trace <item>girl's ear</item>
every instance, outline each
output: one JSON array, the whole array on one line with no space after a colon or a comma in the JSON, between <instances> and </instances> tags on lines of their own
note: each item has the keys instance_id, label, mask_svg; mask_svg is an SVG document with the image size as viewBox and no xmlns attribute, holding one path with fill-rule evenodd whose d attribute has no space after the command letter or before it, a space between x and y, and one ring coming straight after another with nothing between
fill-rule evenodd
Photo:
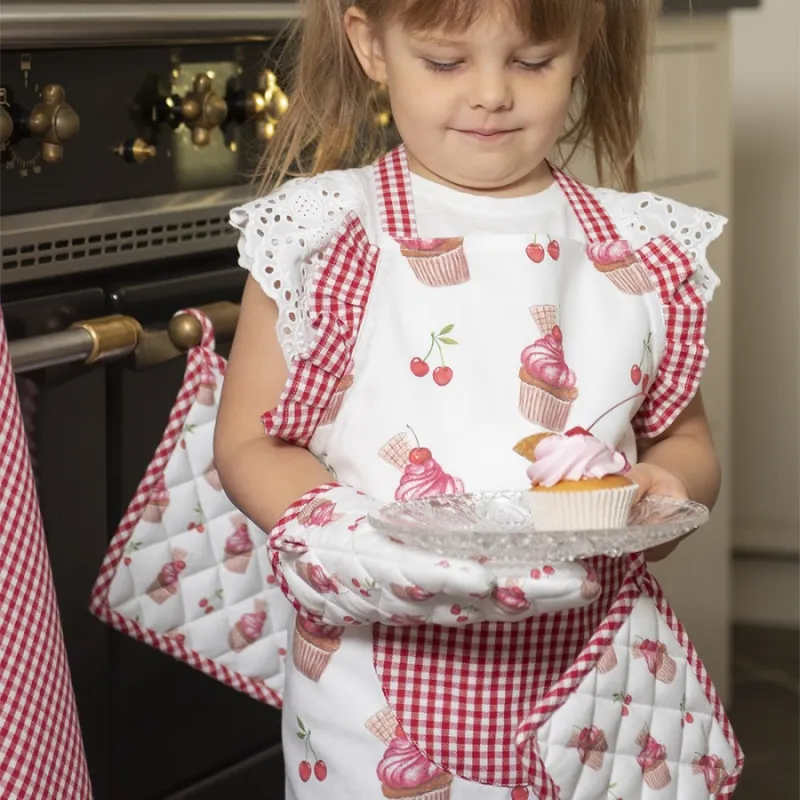
<instances>
[{"instance_id":1,"label":"girl's ear","mask_svg":"<svg viewBox=\"0 0 800 800\"><path fill-rule=\"evenodd\" d=\"M346 11L343 20L344 30L355 55L365 73L369 78L378 83L386 83L387 75L382 43L373 25L362 9L355 6L349 6Z\"/></svg>"}]
</instances>

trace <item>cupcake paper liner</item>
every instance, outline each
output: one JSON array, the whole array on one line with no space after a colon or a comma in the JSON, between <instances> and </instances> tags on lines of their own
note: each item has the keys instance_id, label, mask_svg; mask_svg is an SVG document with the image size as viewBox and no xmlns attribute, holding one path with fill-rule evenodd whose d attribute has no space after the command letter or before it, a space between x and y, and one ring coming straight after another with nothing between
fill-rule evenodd
<instances>
[{"instance_id":1,"label":"cupcake paper liner","mask_svg":"<svg viewBox=\"0 0 800 800\"><path fill-rule=\"evenodd\" d=\"M635 484L627 487L568 492L531 491L526 494L526 501L533 514L535 527L541 530L592 530L621 528L626 527L634 497L637 490Z\"/></svg>"},{"instance_id":2,"label":"cupcake paper liner","mask_svg":"<svg viewBox=\"0 0 800 800\"><path fill-rule=\"evenodd\" d=\"M545 390L521 380L520 387L519 409L523 416L529 421L557 433L563 432L566 427L573 401L562 400Z\"/></svg>"},{"instance_id":3,"label":"cupcake paper liner","mask_svg":"<svg viewBox=\"0 0 800 800\"><path fill-rule=\"evenodd\" d=\"M643 769L643 777L646 784L652 789L657 791L666 787L671 782L671 776L666 762L662 762L649 768Z\"/></svg>"},{"instance_id":4,"label":"cupcake paper liner","mask_svg":"<svg viewBox=\"0 0 800 800\"><path fill-rule=\"evenodd\" d=\"M297 630L293 642L293 658L296 668L304 675L314 682L318 681L325 670L331 657L331 652L321 649L304 638Z\"/></svg>"},{"instance_id":5,"label":"cupcake paper liner","mask_svg":"<svg viewBox=\"0 0 800 800\"><path fill-rule=\"evenodd\" d=\"M333 394L319 422L320 426L332 424L336 419L342 407L344 398L348 389L336 389Z\"/></svg>"},{"instance_id":6,"label":"cupcake paper liner","mask_svg":"<svg viewBox=\"0 0 800 800\"><path fill-rule=\"evenodd\" d=\"M459 246L454 250L436 255L420 257L416 256L407 256L408 261L416 277L425 285L431 287L452 286L469 282L470 274L463 247Z\"/></svg>"},{"instance_id":7,"label":"cupcake paper liner","mask_svg":"<svg viewBox=\"0 0 800 800\"><path fill-rule=\"evenodd\" d=\"M628 294L637 295L646 294L655 290L649 271L643 264L636 262L635 263L625 266L603 273L621 291Z\"/></svg>"}]
</instances>

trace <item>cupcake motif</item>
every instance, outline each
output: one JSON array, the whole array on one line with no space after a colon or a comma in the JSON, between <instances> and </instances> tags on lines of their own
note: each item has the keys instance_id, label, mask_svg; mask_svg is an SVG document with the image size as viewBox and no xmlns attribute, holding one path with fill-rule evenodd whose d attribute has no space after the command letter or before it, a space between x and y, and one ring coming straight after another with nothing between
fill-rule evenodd
<instances>
[{"instance_id":1,"label":"cupcake motif","mask_svg":"<svg viewBox=\"0 0 800 800\"><path fill-rule=\"evenodd\" d=\"M592 566L586 566L586 575L581 585L581 598L587 601L595 600L601 593L602 587L598 573Z\"/></svg>"},{"instance_id":2,"label":"cupcake motif","mask_svg":"<svg viewBox=\"0 0 800 800\"><path fill-rule=\"evenodd\" d=\"M574 733L568 743L568 747L577 749L581 763L596 771L602 769L605 752L609 749L604 732L595 726L584 728Z\"/></svg>"},{"instance_id":3,"label":"cupcake motif","mask_svg":"<svg viewBox=\"0 0 800 800\"><path fill-rule=\"evenodd\" d=\"M708 754L700 756L693 761L692 768L694 773L703 775L708 792L713 796L717 796L729 778L729 774L725 768L724 761L719 756Z\"/></svg>"},{"instance_id":4,"label":"cupcake motif","mask_svg":"<svg viewBox=\"0 0 800 800\"><path fill-rule=\"evenodd\" d=\"M336 506L334 502L319 496L308 503L298 516L299 523L305 527L324 527L331 524L341 516L335 513Z\"/></svg>"},{"instance_id":5,"label":"cupcake motif","mask_svg":"<svg viewBox=\"0 0 800 800\"><path fill-rule=\"evenodd\" d=\"M151 523L158 523L162 521L163 513L168 506L170 501L170 495L165 483L165 477L162 475L155 484L142 514L142 519Z\"/></svg>"},{"instance_id":6,"label":"cupcake motif","mask_svg":"<svg viewBox=\"0 0 800 800\"><path fill-rule=\"evenodd\" d=\"M237 654L260 638L267 619L266 604L264 600L255 600L253 612L242 615L231 630L228 639L231 649Z\"/></svg>"},{"instance_id":7,"label":"cupcake motif","mask_svg":"<svg viewBox=\"0 0 800 800\"><path fill-rule=\"evenodd\" d=\"M644 658L651 674L659 681L666 684L672 683L676 674L676 662L668 655L666 645L659 641L646 639L634 644L632 650L634 658Z\"/></svg>"},{"instance_id":8,"label":"cupcake motif","mask_svg":"<svg viewBox=\"0 0 800 800\"><path fill-rule=\"evenodd\" d=\"M428 760L413 743L403 736L396 736L389 741L384 757L377 766L377 777L381 781L383 797L393 800L450 800L453 777Z\"/></svg>"},{"instance_id":9,"label":"cupcake motif","mask_svg":"<svg viewBox=\"0 0 800 800\"><path fill-rule=\"evenodd\" d=\"M215 405L215 398L214 394L217 387L217 381L212 371L209 369L203 372L200 381L196 399L199 404L209 407Z\"/></svg>"},{"instance_id":10,"label":"cupcake motif","mask_svg":"<svg viewBox=\"0 0 800 800\"><path fill-rule=\"evenodd\" d=\"M649 271L633 251L629 243L623 240L617 240L591 244L587 248L587 254L589 259L594 265L598 272L606 276L619 290L627 294L642 295L656 290Z\"/></svg>"},{"instance_id":11,"label":"cupcake motif","mask_svg":"<svg viewBox=\"0 0 800 800\"><path fill-rule=\"evenodd\" d=\"M231 572L241 574L245 572L252 558L254 546L248 530L247 522L241 517L234 520L235 530L225 541L223 566Z\"/></svg>"},{"instance_id":12,"label":"cupcake motif","mask_svg":"<svg viewBox=\"0 0 800 800\"><path fill-rule=\"evenodd\" d=\"M603 652L597 662L596 669L599 674L606 674L612 671L618 665L618 661L615 649L613 645L609 645Z\"/></svg>"},{"instance_id":13,"label":"cupcake motif","mask_svg":"<svg viewBox=\"0 0 800 800\"><path fill-rule=\"evenodd\" d=\"M645 729L636 740L636 744L642 748L636 759L641 769L645 783L653 790L661 790L671 783L671 775L666 762L667 756L665 747L657 742Z\"/></svg>"},{"instance_id":14,"label":"cupcake motif","mask_svg":"<svg viewBox=\"0 0 800 800\"><path fill-rule=\"evenodd\" d=\"M343 404L345 396L354 383L354 379L352 374L347 374L338 382L318 425L322 426L332 424L337 418Z\"/></svg>"},{"instance_id":15,"label":"cupcake motif","mask_svg":"<svg viewBox=\"0 0 800 800\"><path fill-rule=\"evenodd\" d=\"M558 326L554 325L551 331L523 350L521 356L519 410L528 421L559 433L565 429L571 408L578 395L575 373L568 367L564 356L562 331Z\"/></svg>"},{"instance_id":16,"label":"cupcake motif","mask_svg":"<svg viewBox=\"0 0 800 800\"><path fill-rule=\"evenodd\" d=\"M530 604L521 588L515 585L508 585L503 587L497 586L492 590L491 599L500 610L507 614L513 615L523 613L530 609Z\"/></svg>"},{"instance_id":17,"label":"cupcake motif","mask_svg":"<svg viewBox=\"0 0 800 800\"><path fill-rule=\"evenodd\" d=\"M401 502L437 496L464 494L464 485L462 481L446 473L433 457L430 449L418 446L414 447L407 433L400 433L391 438L380 450L378 455L385 461L403 472L399 485L395 493L395 500Z\"/></svg>"},{"instance_id":18,"label":"cupcake motif","mask_svg":"<svg viewBox=\"0 0 800 800\"><path fill-rule=\"evenodd\" d=\"M180 588L179 577L186 568L185 558L187 554L183 550L172 550L172 559L161 567L155 579L148 588L146 593L153 601L160 605L176 594Z\"/></svg>"},{"instance_id":19,"label":"cupcake motif","mask_svg":"<svg viewBox=\"0 0 800 800\"><path fill-rule=\"evenodd\" d=\"M296 568L298 575L316 591L321 594L330 593L338 594L338 586L334 579L327 574L321 565L308 563L303 561L297 561Z\"/></svg>"},{"instance_id":20,"label":"cupcake motif","mask_svg":"<svg viewBox=\"0 0 800 800\"><path fill-rule=\"evenodd\" d=\"M402 256L406 258L418 280L425 285L431 287L452 286L469 282L470 274L463 246L463 238L411 239L399 240Z\"/></svg>"},{"instance_id":21,"label":"cupcake motif","mask_svg":"<svg viewBox=\"0 0 800 800\"><path fill-rule=\"evenodd\" d=\"M212 489L218 492L222 491L222 486L213 458L203 473L203 477Z\"/></svg>"},{"instance_id":22,"label":"cupcake motif","mask_svg":"<svg viewBox=\"0 0 800 800\"><path fill-rule=\"evenodd\" d=\"M403 587L398 584L391 584L390 587L392 592L399 598L412 602L424 602L434 597L434 594L425 590L421 587L414 585L407 587Z\"/></svg>"},{"instance_id":23,"label":"cupcake motif","mask_svg":"<svg viewBox=\"0 0 800 800\"><path fill-rule=\"evenodd\" d=\"M402 732L399 728L397 719L391 707L387 706L369 718L365 723L365 727L378 739L385 745L389 744L394 737L398 736L402 736Z\"/></svg>"},{"instance_id":24,"label":"cupcake motif","mask_svg":"<svg viewBox=\"0 0 800 800\"><path fill-rule=\"evenodd\" d=\"M340 648L342 635L344 631L344 627L332 626L318 623L298 615L295 625L295 632L293 644L293 660L297 670L314 682L319 681L327 666L332 654Z\"/></svg>"}]
</instances>

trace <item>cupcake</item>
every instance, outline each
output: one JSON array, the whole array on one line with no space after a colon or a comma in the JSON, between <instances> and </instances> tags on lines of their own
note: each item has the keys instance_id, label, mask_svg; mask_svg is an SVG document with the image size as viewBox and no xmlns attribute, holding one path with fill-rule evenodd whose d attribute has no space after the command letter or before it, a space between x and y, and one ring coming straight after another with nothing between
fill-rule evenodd
<instances>
[{"instance_id":1,"label":"cupcake","mask_svg":"<svg viewBox=\"0 0 800 800\"><path fill-rule=\"evenodd\" d=\"M326 527L341 516L335 513L336 506L334 502L324 497L324 495L319 495L314 498L302 509L297 518L299 523L305 527Z\"/></svg>"},{"instance_id":2,"label":"cupcake","mask_svg":"<svg viewBox=\"0 0 800 800\"><path fill-rule=\"evenodd\" d=\"M214 405L215 401L214 393L217 387L217 381L212 371L208 370L203 372L200 381L196 399L199 404L210 407Z\"/></svg>"},{"instance_id":3,"label":"cupcake","mask_svg":"<svg viewBox=\"0 0 800 800\"><path fill-rule=\"evenodd\" d=\"M659 641L646 639L633 645L632 650L634 658L644 658L650 673L659 681L666 684L672 683L676 674L676 663L672 657L668 655L666 645Z\"/></svg>"},{"instance_id":4,"label":"cupcake","mask_svg":"<svg viewBox=\"0 0 800 800\"><path fill-rule=\"evenodd\" d=\"M328 575L320 564L314 564L303 561L297 561L296 566L297 574L310 586L316 591L321 594L332 593L338 594L339 589L335 579Z\"/></svg>"},{"instance_id":5,"label":"cupcake","mask_svg":"<svg viewBox=\"0 0 800 800\"><path fill-rule=\"evenodd\" d=\"M569 368L565 361L560 328L556 324L550 332L522 351L521 358L522 366L519 372L520 384L519 409L523 416L529 421L555 432L562 432L566 426L571 407L578 395L575 373Z\"/></svg>"},{"instance_id":6,"label":"cupcake","mask_svg":"<svg viewBox=\"0 0 800 800\"><path fill-rule=\"evenodd\" d=\"M142 519L151 523L157 523L161 522L164 512L170 502L169 490L167 488L162 474L153 488L152 492L142 513Z\"/></svg>"},{"instance_id":7,"label":"cupcake","mask_svg":"<svg viewBox=\"0 0 800 800\"><path fill-rule=\"evenodd\" d=\"M333 423L337 418L342 406L346 392L352 387L354 380L352 373L343 377L338 383L320 420L319 425L328 425Z\"/></svg>"},{"instance_id":8,"label":"cupcake","mask_svg":"<svg viewBox=\"0 0 800 800\"><path fill-rule=\"evenodd\" d=\"M240 522L233 533L226 539L224 547L224 559L223 563L226 569L237 574L244 574L252 558L254 545L250 536L246 522Z\"/></svg>"},{"instance_id":9,"label":"cupcake","mask_svg":"<svg viewBox=\"0 0 800 800\"><path fill-rule=\"evenodd\" d=\"M145 592L155 602L160 605L176 594L180 587L179 579L180 575L186 568L185 555L183 551L175 550L172 554L172 560L162 566L155 579Z\"/></svg>"},{"instance_id":10,"label":"cupcake","mask_svg":"<svg viewBox=\"0 0 800 800\"><path fill-rule=\"evenodd\" d=\"M603 652L597 662L596 667L598 674L606 674L612 671L618 665L618 661L614 645L609 645Z\"/></svg>"},{"instance_id":11,"label":"cupcake","mask_svg":"<svg viewBox=\"0 0 800 800\"><path fill-rule=\"evenodd\" d=\"M637 758L637 762L642 770L644 782L652 789L656 791L665 788L671 781L671 775L666 760L666 748L655 740L645 729L636 740L636 744L642 748Z\"/></svg>"},{"instance_id":12,"label":"cupcake","mask_svg":"<svg viewBox=\"0 0 800 800\"><path fill-rule=\"evenodd\" d=\"M395 492L395 501L403 502L437 496L464 494L465 489L463 481L445 472L426 447L414 446L406 433L398 433L381 447L378 454L380 458L403 473L398 487Z\"/></svg>"},{"instance_id":13,"label":"cupcake","mask_svg":"<svg viewBox=\"0 0 800 800\"><path fill-rule=\"evenodd\" d=\"M509 585L505 586L498 586L493 589L491 596L493 602L504 614L514 615L524 613L530 609L530 604L526 597L524 592L521 587L514 585Z\"/></svg>"},{"instance_id":14,"label":"cupcake","mask_svg":"<svg viewBox=\"0 0 800 800\"><path fill-rule=\"evenodd\" d=\"M637 487L624 474L629 468L626 458L583 429L575 428L565 434L543 434L524 440L515 447L515 451L524 455L533 463L527 468L532 490L525 496L533 515L536 527L543 530L590 530L613 529L626 526Z\"/></svg>"},{"instance_id":15,"label":"cupcake","mask_svg":"<svg viewBox=\"0 0 800 800\"><path fill-rule=\"evenodd\" d=\"M623 240L590 244L587 249L587 255L594 265L598 272L606 276L618 289L627 294L640 295L654 291L655 287L652 281L650 272L632 250L629 243Z\"/></svg>"},{"instance_id":16,"label":"cupcake","mask_svg":"<svg viewBox=\"0 0 800 800\"><path fill-rule=\"evenodd\" d=\"M339 649L344 628L322 624L298 616L296 620L293 647L293 660L296 667L301 673L313 681L317 683L327 666L332 654Z\"/></svg>"},{"instance_id":17,"label":"cupcake","mask_svg":"<svg viewBox=\"0 0 800 800\"><path fill-rule=\"evenodd\" d=\"M237 654L260 638L267 619L266 604L264 600L256 600L254 604L254 612L243 614L231 630L228 639L231 649Z\"/></svg>"},{"instance_id":18,"label":"cupcake","mask_svg":"<svg viewBox=\"0 0 800 800\"><path fill-rule=\"evenodd\" d=\"M415 585L404 587L395 583L390 584L391 592L399 598L412 602L424 602L436 596L419 586Z\"/></svg>"},{"instance_id":19,"label":"cupcake","mask_svg":"<svg viewBox=\"0 0 800 800\"><path fill-rule=\"evenodd\" d=\"M725 768L723 759L718 756L705 754L700 756L693 761L692 766L694 774L703 774L707 789L712 797L717 796L729 778L729 774Z\"/></svg>"},{"instance_id":20,"label":"cupcake","mask_svg":"<svg viewBox=\"0 0 800 800\"><path fill-rule=\"evenodd\" d=\"M413 743L403 736L396 736L390 740L384 756L377 766L377 775L382 785L383 797L394 800L450 800L453 777L428 760Z\"/></svg>"},{"instance_id":21,"label":"cupcake","mask_svg":"<svg viewBox=\"0 0 800 800\"><path fill-rule=\"evenodd\" d=\"M407 260L417 278L425 285L431 287L451 286L466 283L470 277L469 269L463 246L463 238L420 239L400 240L401 253Z\"/></svg>"},{"instance_id":22,"label":"cupcake","mask_svg":"<svg viewBox=\"0 0 800 800\"><path fill-rule=\"evenodd\" d=\"M595 726L585 728L573 734L568 743L568 747L577 749L581 763L596 771L602 769L605 752L609 749L604 732Z\"/></svg>"}]
</instances>

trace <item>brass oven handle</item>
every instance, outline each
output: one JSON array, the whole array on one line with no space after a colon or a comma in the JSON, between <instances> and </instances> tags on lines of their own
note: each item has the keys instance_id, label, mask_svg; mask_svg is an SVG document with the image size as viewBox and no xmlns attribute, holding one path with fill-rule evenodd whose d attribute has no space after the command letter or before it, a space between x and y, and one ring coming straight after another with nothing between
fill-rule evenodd
<instances>
[{"instance_id":1,"label":"brass oven handle","mask_svg":"<svg viewBox=\"0 0 800 800\"><path fill-rule=\"evenodd\" d=\"M136 369L147 369L167 362L182 355L185 351L200 343L202 335L201 323L191 314L180 314L171 319L166 330L147 330L133 317L118 314L74 323L65 331L9 342L12 370L18 374L57 365L81 362L88 365L118 360L132 354ZM236 330L240 306L231 302L218 302L197 308L209 318L218 341L230 339Z\"/></svg>"}]
</instances>

